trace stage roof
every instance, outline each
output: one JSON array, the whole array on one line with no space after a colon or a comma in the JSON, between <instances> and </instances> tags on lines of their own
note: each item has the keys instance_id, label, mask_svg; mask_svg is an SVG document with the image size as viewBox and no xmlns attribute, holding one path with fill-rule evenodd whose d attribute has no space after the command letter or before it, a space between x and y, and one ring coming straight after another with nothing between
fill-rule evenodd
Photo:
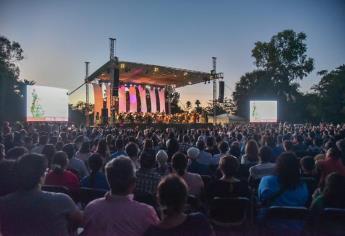
<instances>
[{"instance_id":1,"label":"stage roof","mask_svg":"<svg viewBox=\"0 0 345 236\"><path fill-rule=\"evenodd\" d=\"M180 69L169 67L156 65L152 65L132 62L123 61L119 61L118 65L120 72L120 83L143 84L147 85L160 86L164 86L168 85L176 87L183 87L183 86L195 84L203 82L206 80L210 79L210 73L195 71L184 69ZM109 61L102 66L89 76L88 79L89 82L93 81L97 79L101 81L110 81L110 69L113 63L110 59Z\"/></svg>"}]
</instances>

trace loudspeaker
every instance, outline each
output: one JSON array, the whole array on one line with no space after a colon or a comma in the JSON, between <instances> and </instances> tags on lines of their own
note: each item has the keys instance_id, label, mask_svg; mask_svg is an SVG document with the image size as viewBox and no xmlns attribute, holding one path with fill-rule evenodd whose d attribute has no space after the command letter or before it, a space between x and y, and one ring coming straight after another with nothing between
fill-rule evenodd
<instances>
[{"instance_id":1,"label":"loudspeaker","mask_svg":"<svg viewBox=\"0 0 345 236\"><path fill-rule=\"evenodd\" d=\"M118 68L114 68L113 86L112 96L118 97L119 93L118 95L119 84L120 82L119 79L119 70Z\"/></svg>"},{"instance_id":2,"label":"loudspeaker","mask_svg":"<svg viewBox=\"0 0 345 236\"><path fill-rule=\"evenodd\" d=\"M224 81L219 81L219 97L218 99L220 103L223 103L224 99Z\"/></svg>"},{"instance_id":3,"label":"loudspeaker","mask_svg":"<svg viewBox=\"0 0 345 236\"><path fill-rule=\"evenodd\" d=\"M106 101L103 101L103 107L101 111L102 124L104 125L108 123L108 110L106 105Z\"/></svg>"}]
</instances>

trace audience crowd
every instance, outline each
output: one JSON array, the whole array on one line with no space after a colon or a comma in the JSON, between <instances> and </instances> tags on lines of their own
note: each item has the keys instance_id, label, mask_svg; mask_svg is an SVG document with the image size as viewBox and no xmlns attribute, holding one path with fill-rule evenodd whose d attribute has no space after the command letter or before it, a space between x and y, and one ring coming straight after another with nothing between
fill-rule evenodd
<instances>
[{"instance_id":1,"label":"audience crowd","mask_svg":"<svg viewBox=\"0 0 345 236\"><path fill-rule=\"evenodd\" d=\"M65 235L79 233L83 235L172 235L215 235L219 220L213 218L212 207L217 199L247 198L250 202L254 225L267 215L267 209L274 207L307 207L315 218L327 208L345 209L345 125L322 124L236 124L225 126L215 126L205 129L149 128L142 130L134 128L90 128L51 124L26 124L5 122L2 126L0 140L0 235ZM92 199L84 205L80 203L82 192L95 190L104 194Z\"/></svg>"}]
</instances>

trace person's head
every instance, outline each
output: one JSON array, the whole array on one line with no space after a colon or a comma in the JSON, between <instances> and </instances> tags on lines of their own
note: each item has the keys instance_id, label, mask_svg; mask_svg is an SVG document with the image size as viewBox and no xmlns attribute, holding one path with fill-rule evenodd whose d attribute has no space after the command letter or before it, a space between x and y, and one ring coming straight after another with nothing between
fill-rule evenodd
<instances>
[{"instance_id":1,"label":"person's head","mask_svg":"<svg viewBox=\"0 0 345 236\"><path fill-rule=\"evenodd\" d=\"M203 140L201 139L197 141L196 145L199 150L202 151L205 149L205 144Z\"/></svg>"},{"instance_id":2,"label":"person's head","mask_svg":"<svg viewBox=\"0 0 345 236\"><path fill-rule=\"evenodd\" d=\"M260 163L266 163L271 161L272 159L272 149L268 146L264 146L259 149L259 159Z\"/></svg>"},{"instance_id":3,"label":"person's head","mask_svg":"<svg viewBox=\"0 0 345 236\"><path fill-rule=\"evenodd\" d=\"M64 144L62 141L58 141L55 146L57 152L58 151L62 151Z\"/></svg>"},{"instance_id":4,"label":"person's head","mask_svg":"<svg viewBox=\"0 0 345 236\"><path fill-rule=\"evenodd\" d=\"M47 166L47 160L42 155L34 154L28 154L21 156L18 160L15 167L17 182L19 190L23 190L26 191L31 190L37 187L38 187L39 184L43 183L45 173Z\"/></svg>"},{"instance_id":5,"label":"person's head","mask_svg":"<svg viewBox=\"0 0 345 236\"><path fill-rule=\"evenodd\" d=\"M167 153L169 157L169 158L173 158L172 157L175 153L179 151L179 145L178 141L174 138L170 139L169 139L166 144L167 148Z\"/></svg>"},{"instance_id":6,"label":"person's head","mask_svg":"<svg viewBox=\"0 0 345 236\"><path fill-rule=\"evenodd\" d=\"M143 143L143 150L152 150L153 148L153 143L152 139L148 139L148 138L144 140Z\"/></svg>"},{"instance_id":7,"label":"person's head","mask_svg":"<svg viewBox=\"0 0 345 236\"><path fill-rule=\"evenodd\" d=\"M238 170L239 166L239 163L235 156L228 155L221 158L219 164L219 168L223 176L223 177L228 178L234 177L234 176Z\"/></svg>"},{"instance_id":8,"label":"person's head","mask_svg":"<svg viewBox=\"0 0 345 236\"><path fill-rule=\"evenodd\" d=\"M39 144L42 145L46 145L48 142L48 136L46 135L40 135L39 138Z\"/></svg>"},{"instance_id":9,"label":"person's head","mask_svg":"<svg viewBox=\"0 0 345 236\"><path fill-rule=\"evenodd\" d=\"M167 162L168 158L168 156L165 150L159 150L156 155L156 160L159 167L165 166Z\"/></svg>"},{"instance_id":10,"label":"person's head","mask_svg":"<svg viewBox=\"0 0 345 236\"><path fill-rule=\"evenodd\" d=\"M185 143L189 144L190 143L190 139L188 135L184 135L183 138L183 143Z\"/></svg>"},{"instance_id":11,"label":"person's head","mask_svg":"<svg viewBox=\"0 0 345 236\"><path fill-rule=\"evenodd\" d=\"M52 144L47 144L43 147L42 151L42 155L44 155L48 161L48 166L50 167L53 157L56 151L54 145Z\"/></svg>"},{"instance_id":12,"label":"person's head","mask_svg":"<svg viewBox=\"0 0 345 236\"><path fill-rule=\"evenodd\" d=\"M325 154L321 153L322 154L318 154L314 157L314 161L316 162L322 160L326 159L325 158Z\"/></svg>"},{"instance_id":13,"label":"person's head","mask_svg":"<svg viewBox=\"0 0 345 236\"><path fill-rule=\"evenodd\" d=\"M122 138L117 138L115 142L115 147L117 151L119 151L123 150L124 146L124 142L123 142Z\"/></svg>"},{"instance_id":14,"label":"person's head","mask_svg":"<svg viewBox=\"0 0 345 236\"><path fill-rule=\"evenodd\" d=\"M153 150L146 150L141 153L139 159L140 157L140 162L141 168L146 169L150 169L154 168L156 163L155 162L155 154Z\"/></svg>"},{"instance_id":15,"label":"person's head","mask_svg":"<svg viewBox=\"0 0 345 236\"><path fill-rule=\"evenodd\" d=\"M125 147L125 150L128 156L131 157L137 157L139 152L139 149L137 144L133 142L129 142Z\"/></svg>"},{"instance_id":16,"label":"person's head","mask_svg":"<svg viewBox=\"0 0 345 236\"><path fill-rule=\"evenodd\" d=\"M289 140L285 140L283 143L283 147L285 152L292 152L293 150L293 143Z\"/></svg>"},{"instance_id":17,"label":"person's head","mask_svg":"<svg viewBox=\"0 0 345 236\"><path fill-rule=\"evenodd\" d=\"M66 168L68 163L68 158L67 154L63 151L59 151L54 154L52 164L52 168L54 172L62 174Z\"/></svg>"},{"instance_id":18,"label":"person's head","mask_svg":"<svg viewBox=\"0 0 345 236\"><path fill-rule=\"evenodd\" d=\"M187 167L188 162L187 158L185 154L181 152L178 152L174 154L172 158L172 166L174 170L179 176L183 176L185 174Z\"/></svg>"},{"instance_id":19,"label":"person's head","mask_svg":"<svg viewBox=\"0 0 345 236\"><path fill-rule=\"evenodd\" d=\"M200 150L198 148L194 147L190 147L187 151L187 156L192 160L196 160L198 157L200 153Z\"/></svg>"},{"instance_id":20,"label":"person's head","mask_svg":"<svg viewBox=\"0 0 345 236\"><path fill-rule=\"evenodd\" d=\"M300 165L303 172L304 173L310 173L314 170L315 166L315 161L313 157L311 156L307 156L303 157L300 161Z\"/></svg>"},{"instance_id":21,"label":"person's head","mask_svg":"<svg viewBox=\"0 0 345 236\"><path fill-rule=\"evenodd\" d=\"M91 155L88 159L88 165L91 171L91 172L95 173L99 171L101 168L103 164L103 160L100 155L101 154L95 153Z\"/></svg>"},{"instance_id":22,"label":"person's head","mask_svg":"<svg viewBox=\"0 0 345 236\"><path fill-rule=\"evenodd\" d=\"M28 151L25 147L19 147L17 146L12 148L7 151L6 156L7 159L16 160L21 156L29 152Z\"/></svg>"},{"instance_id":23,"label":"person's head","mask_svg":"<svg viewBox=\"0 0 345 236\"><path fill-rule=\"evenodd\" d=\"M229 150L229 146L227 142L226 141L222 141L218 146L219 150L221 153L222 154L226 154Z\"/></svg>"},{"instance_id":24,"label":"person's head","mask_svg":"<svg viewBox=\"0 0 345 236\"><path fill-rule=\"evenodd\" d=\"M184 180L180 177L176 175L170 174L161 180L158 186L157 193L157 197L159 204L163 210L163 214L167 216L182 213L187 200L188 193L188 189L187 185Z\"/></svg>"},{"instance_id":25,"label":"person's head","mask_svg":"<svg viewBox=\"0 0 345 236\"><path fill-rule=\"evenodd\" d=\"M326 154L326 158L330 158L336 160L338 160L341 156L341 154L339 150L335 147L332 147L328 149Z\"/></svg>"},{"instance_id":26,"label":"person's head","mask_svg":"<svg viewBox=\"0 0 345 236\"><path fill-rule=\"evenodd\" d=\"M82 143L80 147L79 152L79 153L84 154L86 154L90 152L90 143L89 141L86 141L82 142Z\"/></svg>"},{"instance_id":27,"label":"person's head","mask_svg":"<svg viewBox=\"0 0 345 236\"><path fill-rule=\"evenodd\" d=\"M245 146L245 153L249 161L253 161L251 162L257 161L258 157L258 146L256 141L252 139L248 141Z\"/></svg>"},{"instance_id":28,"label":"person's head","mask_svg":"<svg viewBox=\"0 0 345 236\"><path fill-rule=\"evenodd\" d=\"M208 148L213 148L215 141L213 136L210 136L206 138L206 144Z\"/></svg>"},{"instance_id":29,"label":"person's head","mask_svg":"<svg viewBox=\"0 0 345 236\"><path fill-rule=\"evenodd\" d=\"M235 141L237 142L233 142L230 147L230 153L229 151L230 155L231 155L237 158L240 158L241 154L241 151L239 142Z\"/></svg>"},{"instance_id":30,"label":"person's head","mask_svg":"<svg viewBox=\"0 0 345 236\"><path fill-rule=\"evenodd\" d=\"M279 182L282 188L289 189L293 189L297 187L300 182L299 162L295 154L290 152L285 152L280 155L277 160L276 165L276 173L278 177Z\"/></svg>"},{"instance_id":31,"label":"person's head","mask_svg":"<svg viewBox=\"0 0 345 236\"><path fill-rule=\"evenodd\" d=\"M344 202L345 196L345 177L339 174L339 173L335 172L331 173L326 177L324 190L323 191L323 196L324 196L327 207L341 208L345 208L345 200Z\"/></svg>"},{"instance_id":32,"label":"person's head","mask_svg":"<svg viewBox=\"0 0 345 236\"><path fill-rule=\"evenodd\" d=\"M64 151L67 155L68 159L72 159L75 153L74 145L71 143L67 144L66 143L63 147L62 151Z\"/></svg>"},{"instance_id":33,"label":"person's head","mask_svg":"<svg viewBox=\"0 0 345 236\"><path fill-rule=\"evenodd\" d=\"M135 186L135 179L136 181L135 172L133 166L132 161L127 157L120 156L120 157L115 158L108 162L105 167L106 177L110 187L111 191L112 194L119 195L127 195L133 193Z\"/></svg>"}]
</instances>

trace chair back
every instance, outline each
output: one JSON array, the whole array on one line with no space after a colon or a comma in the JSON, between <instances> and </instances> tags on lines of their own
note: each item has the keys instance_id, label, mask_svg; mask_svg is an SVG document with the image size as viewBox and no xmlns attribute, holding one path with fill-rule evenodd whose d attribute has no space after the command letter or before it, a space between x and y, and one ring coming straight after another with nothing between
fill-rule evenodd
<instances>
[{"instance_id":1,"label":"chair back","mask_svg":"<svg viewBox=\"0 0 345 236\"><path fill-rule=\"evenodd\" d=\"M43 190L41 191L52 192L59 193L63 193L68 195L72 195L71 194L68 188L63 186L51 185L43 185L41 189Z\"/></svg>"},{"instance_id":2,"label":"chair back","mask_svg":"<svg viewBox=\"0 0 345 236\"><path fill-rule=\"evenodd\" d=\"M157 202L155 196L151 194L147 193L145 193L135 192L134 195L134 200L147 204L155 208L157 207Z\"/></svg>"}]
</instances>

